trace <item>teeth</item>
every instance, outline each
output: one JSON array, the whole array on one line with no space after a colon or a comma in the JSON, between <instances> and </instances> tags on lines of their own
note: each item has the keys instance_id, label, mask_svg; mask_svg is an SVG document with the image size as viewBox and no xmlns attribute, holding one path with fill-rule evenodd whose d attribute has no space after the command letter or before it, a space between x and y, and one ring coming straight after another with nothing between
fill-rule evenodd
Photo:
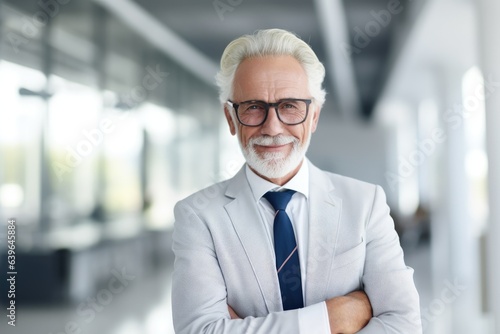
<instances>
[{"instance_id":1,"label":"teeth","mask_svg":"<svg viewBox=\"0 0 500 334\"><path fill-rule=\"evenodd\" d=\"M294 142L295 137L283 136L278 136L276 137L260 137L252 139L253 144L256 144L262 146L279 146L288 144Z\"/></svg>"}]
</instances>

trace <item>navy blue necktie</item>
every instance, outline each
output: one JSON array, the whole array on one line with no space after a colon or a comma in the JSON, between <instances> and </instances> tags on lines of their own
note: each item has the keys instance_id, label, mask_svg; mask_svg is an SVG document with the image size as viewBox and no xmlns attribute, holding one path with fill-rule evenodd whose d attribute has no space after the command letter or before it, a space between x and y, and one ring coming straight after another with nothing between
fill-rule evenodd
<instances>
[{"instance_id":1,"label":"navy blue necktie","mask_svg":"<svg viewBox=\"0 0 500 334\"><path fill-rule=\"evenodd\" d=\"M276 262L276 266L280 287L282 299L283 309L288 310L300 308L304 307L303 301L300 265L296 241L292 224L285 210L288 203L295 192L292 190L288 190L281 192L267 192L264 196L270 203L276 211L273 228Z\"/></svg>"}]
</instances>

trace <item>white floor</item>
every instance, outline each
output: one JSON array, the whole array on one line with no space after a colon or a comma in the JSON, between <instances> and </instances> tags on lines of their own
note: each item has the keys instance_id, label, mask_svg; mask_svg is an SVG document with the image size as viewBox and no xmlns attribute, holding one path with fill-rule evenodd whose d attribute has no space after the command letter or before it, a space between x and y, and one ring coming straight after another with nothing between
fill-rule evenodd
<instances>
[{"instance_id":1,"label":"white floor","mask_svg":"<svg viewBox=\"0 0 500 334\"><path fill-rule=\"evenodd\" d=\"M91 308L79 308L78 304L61 307L18 307L16 327L8 326L3 318L0 327L0 334L7 334L122 334L169 334L174 333L172 324L170 295L171 285L171 268L166 268L154 276L145 278L137 278L128 285L123 292L115 295L107 305L98 304L97 311L88 312Z\"/></svg>"},{"instance_id":2,"label":"white floor","mask_svg":"<svg viewBox=\"0 0 500 334\"><path fill-rule=\"evenodd\" d=\"M170 295L171 291L171 268L166 268L152 277L138 278L131 282L122 293L115 295L111 301L96 312L93 319L87 314L78 311L78 305L68 305L64 307L25 307L19 305L17 316L17 327L12 327L7 325L4 317L0 324L0 334L7 334L107 334L169 334L174 333L172 324ZM432 293L430 289L430 254L427 246L421 246L405 253L407 264L415 269L415 281L421 297L421 305L426 305L431 301Z\"/></svg>"},{"instance_id":3,"label":"white floor","mask_svg":"<svg viewBox=\"0 0 500 334\"><path fill-rule=\"evenodd\" d=\"M426 243L415 248L405 250L405 258L406 264L414 269L414 279L417 290L419 292L421 309L424 308L430 304L433 298L431 268L430 266L431 262L431 255L429 243Z\"/></svg>"}]
</instances>

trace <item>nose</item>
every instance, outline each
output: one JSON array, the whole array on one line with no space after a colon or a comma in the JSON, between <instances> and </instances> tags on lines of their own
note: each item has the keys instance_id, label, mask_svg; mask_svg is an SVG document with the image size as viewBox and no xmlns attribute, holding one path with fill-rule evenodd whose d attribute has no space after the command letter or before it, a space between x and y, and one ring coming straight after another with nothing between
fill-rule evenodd
<instances>
[{"instance_id":1,"label":"nose","mask_svg":"<svg viewBox=\"0 0 500 334\"><path fill-rule=\"evenodd\" d=\"M265 135L274 136L278 135L283 133L284 125L279 119L277 113L276 109L274 107L270 107L267 117L266 121L262 124L261 129L261 133Z\"/></svg>"}]
</instances>

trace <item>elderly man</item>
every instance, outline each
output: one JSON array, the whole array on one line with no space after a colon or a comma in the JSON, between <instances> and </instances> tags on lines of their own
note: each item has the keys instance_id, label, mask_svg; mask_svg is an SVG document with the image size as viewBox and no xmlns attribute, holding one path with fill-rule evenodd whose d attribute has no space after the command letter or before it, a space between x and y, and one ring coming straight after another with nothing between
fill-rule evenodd
<instances>
[{"instance_id":1,"label":"elderly man","mask_svg":"<svg viewBox=\"0 0 500 334\"><path fill-rule=\"evenodd\" d=\"M284 30L271 29L238 38L229 44L223 54L217 80L220 90L220 98L231 134L238 138L246 163L234 177L193 194L176 205L173 244L175 259L172 301L175 333L355 333L421 333L418 294L413 283L413 270L405 265L402 252L382 189L377 186L320 170L305 158L311 135L315 131L325 96L322 86L325 70L309 46L294 35Z\"/></svg>"}]
</instances>

